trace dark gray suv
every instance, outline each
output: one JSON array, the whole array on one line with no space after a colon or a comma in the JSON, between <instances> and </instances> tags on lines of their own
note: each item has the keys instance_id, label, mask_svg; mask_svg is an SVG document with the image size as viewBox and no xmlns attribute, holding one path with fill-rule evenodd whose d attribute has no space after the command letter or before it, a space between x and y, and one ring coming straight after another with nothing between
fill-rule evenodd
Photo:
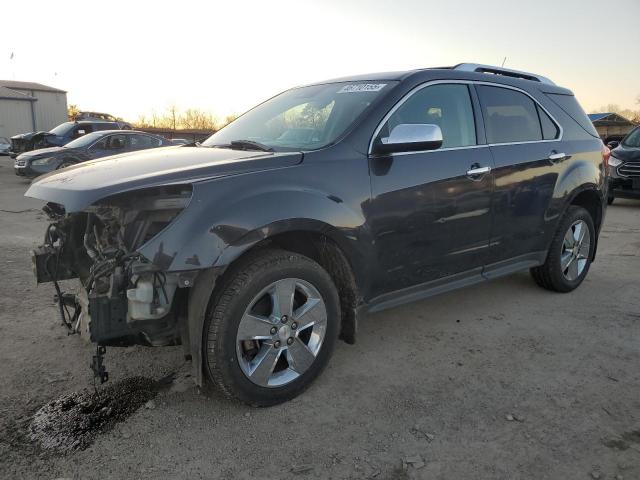
<instances>
[{"instance_id":1,"label":"dark gray suv","mask_svg":"<svg viewBox=\"0 0 640 480\"><path fill-rule=\"evenodd\" d=\"M608 151L571 92L538 75L482 65L463 64L453 67L354 76L291 89L257 106L201 143L94 161L42 177L33 183L26 195L48 201L45 209L51 220L44 243L33 255L38 282L55 282L62 316L70 330L86 336L98 346L92 368L105 381L104 355L106 346L182 344L192 362L196 384L213 383L226 395L254 405L270 405L290 399L306 389L327 364L337 338L354 343L358 321L368 314L529 268L537 284L556 292L570 292L582 283L594 258L606 207ZM61 293L57 281L75 277L82 283L78 297Z\"/></svg>"}]
</instances>

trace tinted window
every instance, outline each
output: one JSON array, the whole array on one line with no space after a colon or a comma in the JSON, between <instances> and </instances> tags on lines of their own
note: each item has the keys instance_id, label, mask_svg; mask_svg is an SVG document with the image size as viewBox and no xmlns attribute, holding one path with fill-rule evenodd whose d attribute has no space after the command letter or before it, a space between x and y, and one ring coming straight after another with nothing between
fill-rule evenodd
<instances>
[{"instance_id":1,"label":"tinted window","mask_svg":"<svg viewBox=\"0 0 640 480\"><path fill-rule=\"evenodd\" d=\"M442 148L467 146L476 144L476 138L475 125L471 101L467 85L457 84L439 84L424 88L416 92L393 113L379 133L378 139L387 137L394 127L400 124L436 124L442 129L443 141Z\"/></svg>"},{"instance_id":2,"label":"tinted window","mask_svg":"<svg viewBox=\"0 0 640 480\"><path fill-rule=\"evenodd\" d=\"M101 140L93 145L90 149L103 150L111 150L118 151L124 149L126 145L126 135L119 134L115 135L109 135L105 137Z\"/></svg>"},{"instance_id":3,"label":"tinted window","mask_svg":"<svg viewBox=\"0 0 640 480\"><path fill-rule=\"evenodd\" d=\"M505 88L486 86L478 86L477 90L481 101L488 143L504 143L542 140L542 133L535 102L528 96L520 92Z\"/></svg>"},{"instance_id":4,"label":"tinted window","mask_svg":"<svg viewBox=\"0 0 640 480\"><path fill-rule=\"evenodd\" d=\"M143 149L157 147L161 145L161 141L157 138L146 135L129 135L130 144L132 149Z\"/></svg>"},{"instance_id":5,"label":"tinted window","mask_svg":"<svg viewBox=\"0 0 640 480\"><path fill-rule=\"evenodd\" d=\"M546 140L551 140L557 138L559 134L559 130L557 126L549 116L540 106L536 105L538 112L542 129L543 139Z\"/></svg>"},{"instance_id":6,"label":"tinted window","mask_svg":"<svg viewBox=\"0 0 640 480\"><path fill-rule=\"evenodd\" d=\"M597 131L588 117L573 95L546 94L547 96L557 104L560 108L577 122L582 128L595 137L599 137Z\"/></svg>"},{"instance_id":7,"label":"tinted window","mask_svg":"<svg viewBox=\"0 0 640 480\"><path fill-rule=\"evenodd\" d=\"M636 128L629 133L622 141L622 145L626 147L636 148L640 148L640 128Z\"/></svg>"},{"instance_id":8,"label":"tinted window","mask_svg":"<svg viewBox=\"0 0 640 480\"><path fill-rule=\"evenodd\" d=\"M87 134L93 132L93 128L92 125L88 124L83 124L76 126L72 134L72 138L77 138Z\"/></svg>"}]
</instances>

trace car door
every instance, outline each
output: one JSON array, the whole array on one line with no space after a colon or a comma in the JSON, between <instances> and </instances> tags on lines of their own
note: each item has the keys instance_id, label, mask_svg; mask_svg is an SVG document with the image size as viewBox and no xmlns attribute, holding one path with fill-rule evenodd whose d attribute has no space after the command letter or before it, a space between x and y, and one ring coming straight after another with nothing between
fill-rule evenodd
<instances>
[{"instance_id":1,"label":"car door","mask_svg":"<svg viewBox=\"0 0 640 480\"><path fill-rule=\"evenodd\" d=\"M556 182L564 160L559 140L561 130L547 111L525 92L511 87L484 84L476 86L484 120L487 142L493 155L495 187L492 204L493 215L490 253L486 276L507 266L521 262L534 264L544 256L544 236L550 222L544 215L552 198Z\"/></svg>"},{"instance_id":2,"label":"car door","mask_svg":"<svg viewBox=\"0 0 640 480\"><path fill-rule=\"evenodd\" d=\"M387 116L378 129L373 142L383 142L395 126L402 124L436 124L442 132L443 143L440 149L369 156L372 197L368 212L371 231L375 243L377 275L372 286L372 296L379 295L455 275L459 277L479 275L487 258L491 219L490 205L493 185L491 154L486 145L482 145L483 135L477 111L478 106L467 83L429 83L416 89L402 100Z\"/></svg>"}]
</instances>

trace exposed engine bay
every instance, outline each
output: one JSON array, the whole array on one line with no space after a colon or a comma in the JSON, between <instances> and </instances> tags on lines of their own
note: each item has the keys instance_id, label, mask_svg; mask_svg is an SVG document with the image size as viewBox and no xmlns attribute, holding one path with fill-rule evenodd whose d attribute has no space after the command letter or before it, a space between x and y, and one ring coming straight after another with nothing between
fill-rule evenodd
<instances>
[{"instance_id":1,"label":"exposed engine bay","mask_svg":"<svg viewBox=\"0 0 640 480\"><path fill-rule=\"evenodd\" d=\"M176 345L181 343L180 318L184 319L186 289L192 283L181 278L181 273L166 273L136 250L166 227L187 205L191 197L191 187L187 185L175 185L144 189L112 196L100 201L81 212L67 214L61 204L49 203L43 209L51 221L46 231L44 244L33 251L33 265L38 283L53 282L56 289L56 297L63 322L72 334L79 334L97 345L98 349L92 366L96 375L103 383L108 377L101 360L106 346L127 346L137 344L152 346ZM76 294L62 293L59 281L77 279L79 283Z\"/></svg>"}]
</instances>

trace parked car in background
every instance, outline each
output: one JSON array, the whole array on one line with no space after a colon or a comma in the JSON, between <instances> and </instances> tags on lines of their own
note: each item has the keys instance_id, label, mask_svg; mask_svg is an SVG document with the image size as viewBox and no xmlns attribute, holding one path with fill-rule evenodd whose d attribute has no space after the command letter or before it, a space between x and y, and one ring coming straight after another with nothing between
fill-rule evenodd
<instances>
[{"instance_id":1,"label":"parked car in background","mask_svg":"<svg viewBox=\"0 0 640 480\"><path fill-rule=\"evenodd\" d=\"M183 138L174 138L170 140L172 141L171 142L176 145L185 145L193 142Z\"/></svg>"},{"instance_id":2,"label":"parked car in background","mask_svg":"<svg viewBox=\"0 0 640 480\"><path fill-rule=\"evenodd\" d=\"M338 337L353 344L359 319L364 315L529 268L536 284L555 292L571 292L583 282L595 257L606 206L608 152L572 92L539 75L488 66L464 64L453 67L355 76L294 88L265 101L199 144L115 157L68 169L32 183L26 195L48 202L44 209L50 219L44 244L32 254L38 283L79 278L81 287L69 303L83 314L63 322L98 345L93 366L96 375L105 381L103 358L105 346L182 344L193 363L195 382L216 384L225 395L253 405L272 405L293 398L310 385L327 364Z\"/></svg>"},{"instance_id":3,"label":"parked car in background","mask_svg":"<svg viewBox=\"0 0 640 480\"><path fill-rule=\"evenodd\" d=\"M0 137L0 155L7 155L9 154L9 150L11 146L10 140L5 137Z\"/></svg>"},{"instance_id":4,"label":"parked car in background","mask_svg":"<svg viewBox=\"0 0 640 480\"><path fill-rule=\"evenodd\" d=\"M118 122L122 124L121 129L130 129L132 128L130 124L115 116L107 113L86 111L79 111L75 116L74 120L77 121L85 120L98 121L103 121Z\"/></svg>"},{"instance_id":5,"label":"parked car in background","mask_svg":"<svg viewBox=\"0 0 640 480\"><path fill-rule=\"evenodd\" d=\"M15 159L14 168L16 175L28 177L35 177L56 170L90 160L101 158L106 156L172 145L171 142L160 136L132 130L109 130L89 133L61 147L53 147L22 153Z\"/></svg>"},{"instance_id":6,"label":"parked car in background","mask_svg":"<svg viewBox=\"0 0 640 480\"><path fill-rule=\"evenodd\" d=\"M615 141L609 142L608 146L611 148L611 157L609 163L609 186L608 203L611 204L616 197L625 198L636 198L640 199L640 125L630 132L619 142Z\"/></svg>"},{"instance_id":7,"label":"parked car in background","mask_svg":"<svg viewBox=\"0 0 640 480\"><path fill-rule=\"evenodd\" d=\"M50 147L62 146L82 136L95 131L99 131L119 129L131 129L131 127L127 122L93 121L86 121L82 121L66 122L59 125L48 132L32 132L16 135L11 138L11 145L10 154L14 158L21 153L28 151Z\"/></svg>"}]
</instances>

